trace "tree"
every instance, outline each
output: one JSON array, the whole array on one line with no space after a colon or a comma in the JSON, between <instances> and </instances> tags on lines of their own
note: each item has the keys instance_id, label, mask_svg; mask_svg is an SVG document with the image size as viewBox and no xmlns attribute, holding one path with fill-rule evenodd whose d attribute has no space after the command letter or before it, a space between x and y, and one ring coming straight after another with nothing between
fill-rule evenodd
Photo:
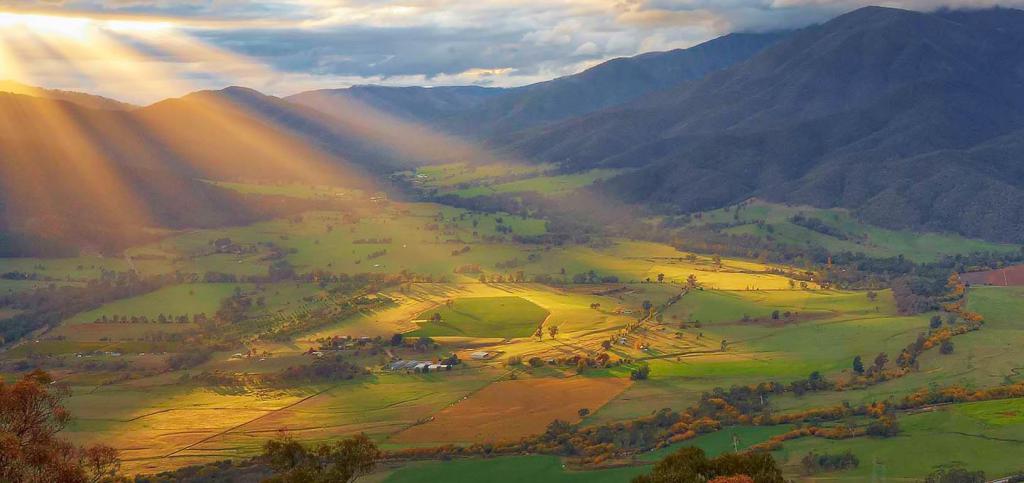
<instances>
[{"instance_id":1,"label":"tree","mask_svg":"<svg viewBox=\"0 0 1024 483\"><path fill-rule=\"evenodd\" d=\"M601 342L601 346L605 351L610 350L612 346L612 342L609 340L605 340Z\"/></svg>"},{"instance_id":2,"label":"tree","mask_svg":"<svg viewBox=\"0 0 1024 483\"><path fill-rule=\"evenodd\" d=\"M774 320L779 320L780 316L780 311L778 310L773 310L773 312L771 314L771 318Z\"/></svg>"},{"instance_id":3,"label":"tree","mask_svg":"<svg viewBox=\"0 0 1024 483\"><path fill-rule=\"evenodd\" d=\"M721 268L722 264L722 260L720 255L716 254L712 256L712 261L715 266L719 268Z\"/></svg>"},{"instance_id":4,"label":"tree","mask_svg":"<svg viewBox=\"0 0 1024 483\"><path fill-rule=\"evenodd\" d=\"M884 368L888 361L888 357L886 353L882 352L875 357L874 361L873 368L875 372L881 372Z\"/></svg>"},{"instance_id":5,"label":"tree","mask_svg":"<svg viewBox=\"0 0 1024 483\"><path fill-rule=\"evenodd\" d=\"M319 483L350 482L374 469L381 453L375 444L363 433L331 444L322 443L310 449L286 435L265 442L262 457L277 475L267 481L279 483L291 483L310 482Z\"/></svg>"},{"instance_id":6,"label":"tree","mask_svg":"<svg viewBox=\"0 0 1024 483\"><path fill-rule=\"evenodd\" d=\"M942 324L942 319L940 315L935 315L931 317L929 326L930 325L931 329L938 329Z\"/></svg>"},{"instance_id":7,"label":"tree","mask_svg":"<svg viewBox=\"0 0 1024 483\"><path fill-rule=\"evenodd\" d=\"M645 314L649 314L653 307L652 301L648 300L644 300L642 303L642 307L643 311Z\"/></svg>"},{"instance_id":8,"label":"tree","mask_svg":"<svg viewBox=\"0 0 1024 483\"><path fill-rule=\"evenodd\" d=\"M952 341L947 339L941 343L940 348L940 353L944 355L952 354L954 351L954 345Z\"/></svg>"},{"instance_id":9,"label":"tree","mask_svg":"<svg viewBox=\"0 0 1024 483\"><path fill-rule=\"evenodd\" d=\"M699 285L699 283L697 277L693 274L689 274L686 280L687 287L690 289L696 289Z\"/></svg>"},{"instance_id":10,"label":"tree","mask_svg":"<svg viewBox=\"0 0 1024 483\"><path fill-rule=\"evenodd\" d=\"M585 417L590 414L590 410L587 408L581 408L577 411L580 418L581 418Z\"/></svg>"},{"instance_id":11,"label":"tree","mask_svg":"<svg viewBox=\"0 0 1024 483\"><path fill-rule=\"evenodd\" d=\"M404 337L403 334L399 333L395 333L391 338L390 343L393 346L398 346L402 345Z\"/></svg>"},{"instance_id":12,"label":"tree","mask_svg":"<svg viewBox=\"0 0 1024 483\"><path fill-rule=\"evenodd\" d=\"M559 331L558 327L553 325L552 325L548 327L548 331L551 339L555 339Z\"/></svg>"},{"instance_id":13,"label":"tree","mask_svg":"<svg viewBox=\"0 0 1024 483\"><path fill-rule=\"evenodd\" d=\"M11 384L0 383L0 481L21 482L37 482L56 481L72 483L90 483L111 481L115 478L120 467L120 461L116 450L107 446L77 447L57 436L70 420L71 414L63 405L63 401L70 393L66 386L53 384L52 378L45 372L37 370L23 376L18 382Z\"/></svg>"},{"instance_id":14,"label":"tree","mask_svg":"<svg viewBox=\"0 0 1024 483\"><path fill-rule=\"evenodd\" d=\"M534 335L538 340L538 341L542 340L542 334L543 336L542 328L540 327L538 327L534 333Z\"/></svg>"},{"instance_id":15,"label":"tree","mask_svg":"<svg viewBox=\"0 0 1024 483\"><path fill-rule=\"evenodd\" d=\"M877 292L873 291L868 291L866 295L868 300L872 302L876 300L878 296Z\"/></svg>"},{"instance_id":16,"label":"tree","mask_svg":"<svg viewBox=\"0 0 1024 483\"><path fill-rule=\"evenodd\" d=\"M663 273L659 273L657 276L657 280L659 283L663 283L665 278L665 274Z\"/></svg>"},{"instance_id":17,"label":"tree","mask_svg":"<svg viewBox=\"0 0 1024 483\"><path fill-rule=\"evenodd\" d=\"M852 365L853 371L858 374L864 374L864 367L861 356L858 355L854 357Z\"/></svg>"}]
</instances>

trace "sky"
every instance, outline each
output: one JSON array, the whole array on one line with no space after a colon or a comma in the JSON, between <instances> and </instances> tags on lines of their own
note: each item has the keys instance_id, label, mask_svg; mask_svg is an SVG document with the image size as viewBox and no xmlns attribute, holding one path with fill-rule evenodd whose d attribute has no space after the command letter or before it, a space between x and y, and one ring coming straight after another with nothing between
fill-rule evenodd
<instances>
[{"instance_id":1,"label":"sky","mask_svg":"<svg viewBox=\"0 0 1024 483\"><path fill-rule=\"evenodd\" d=\"M539 0L279 0L258 2L238 0L0 0L0 58L0 77L47 87L90 91L142 104L200 89L242 84L278 96L310 89L344 87L355 84L517 86L575 73L610 58L691 46L729 32L764 31L807 26L870 4L924 10L948 7L978 8L995 6L1024 7L1024 0Z\"/></svg>"}]
</instances>

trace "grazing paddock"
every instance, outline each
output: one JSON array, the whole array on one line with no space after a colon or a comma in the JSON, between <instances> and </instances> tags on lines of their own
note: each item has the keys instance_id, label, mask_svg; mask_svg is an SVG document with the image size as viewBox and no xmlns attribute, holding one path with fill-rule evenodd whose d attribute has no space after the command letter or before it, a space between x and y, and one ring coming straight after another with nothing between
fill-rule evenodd
<instances>
[{"instance_id":1,"label":"grazing paddock","mask_svg":"<svg viewBox=\"0 0 1024 483\"><path fill-rule=\"evenodd\" d=\"M587 378L578 376L561 379L550 378L513 380L496 382L460 402L441 411L430 422L412 427L389 440L398 443L460 443L498 441L513 441L525 436L541 433L552 420L559 419L574 423L580 421L578 410L585 407L593 413L632 384L631 380L619 378Z\"/></svg>"},{"instance_id":2,"label":"grazing paddock","mask_svg":"<svg viewBox=\"0 0 1024 483\"><path fill-rule=\"evenodd\" d=\"M480 297L454 299L450 307L445 304L422 313L418 317L421 328L409 334L415 336L443 336L519 338L531 336L549 314L547 310L529 301L519 297ZM440 319L435 321L435 314L439 315Z\"/></svg>"},{"instance_id":3,"label":"grazing paddock","mask_svg":"<svg viewBox=\"0 0 1024 483\"><path fill-rule=\"evenodd\" d=\"M222 300L230 296L239 286L246 290L250 285L226 283L217 284L197 283L168 286L147 294L108 303L97 309L81 313L68 320L71 324L91 323L104 316L145 316L154 322L159 315L163 314L169 316L192 315L202 313L212 317Z\"/></svg>"}]
</instances>

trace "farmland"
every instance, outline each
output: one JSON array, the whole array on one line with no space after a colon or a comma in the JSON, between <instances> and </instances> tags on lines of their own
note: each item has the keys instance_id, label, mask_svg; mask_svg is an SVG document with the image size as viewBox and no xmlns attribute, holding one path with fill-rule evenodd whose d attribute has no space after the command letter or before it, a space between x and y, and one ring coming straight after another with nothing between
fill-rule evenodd
<instances>
[{"instance_id":1,"label":"farmland","mask_svg":"<svg viewBox=\"0 0 1024 483\"><path fill-rule=\"evenodd\" d=\"M517 297L496 297L492 298L478 298L456 299L450 304L420 314L417 321L423 328L409 334L416 336L438 336L491 337L510 338L531 336L548 315L547 311L527 300Z\"/></svg>"},{"instance_id":2,"label":"farmland","mask_svg":"<svg viewBox=\"0 0 1024 483\"><path fill-rule=\"evenodd\" d=\"M370 201L365 194L318 186L225 184L247 194L346 201L339 210L316 210L244 226L182 231L130 249L121 258L11 259L0 261L4 271L31 274L34 280L4 280L9 294L61 289L86 291L102 277L110 280L134 267L134 279L122 278L126 296L105 297L32 332L31 336L7 348L0 359L6 378L32 367L45 367L73 391L67 405L76 417L65 433L75 442L105 441L120 450L127 473L149 473L257 454L263 442L284 430L303 443L325 442L364 432L385 451L401 452L448 445L499 444L539 437L557 420L583 431L624 424L669 408L680 411L705 402L710 390L807 379L812 373L832 382L854 380L851 363L858 355L868 363L881 351L894 357L929 329L934 311L902 314L892 289L839 288L819 281L809 269L752 259L683 251L670 244L615 234L597 243L537 243L552 228L546 220L501 212L482 212L430 202ZM898 415L903 431L895 438L796 439L773 451L789 476L801 474L800 459L810 451L853 451L863 464L828 478L856 480L881 470L891 477L917 476L944 462L952 448L978 440L969 463L996 476L1014 469L984 455L1012 453L1022 423L1018 400L957 403L935 411ZM965 298L966 308L984 315L985 329L957 335L953 353L923 352L917 370L859 389L770 394L771 410L779 414L905 397L921 389L958 384L982 388L1017 382L1019 363L1012 348L1024 342L1020 289L1012 287L973 287ZM500 473L513 482L524 478L619 482L648 470L653 461L684 445L697 445L714 454L761 443L809 422L757 425L748 422L618 457L615 470L577 465L574 459L550 454L384 465L375 481L436 481L482 471ZM526 185L555 197L581 186L557 178L540 183L540 171L482 168L474 173L449 166L416 172L453 191L480 189L469 185L513 174L523 179L487 184L488 191ZM1002 248L940 237L932 247L873 230L860 247L881 255L909 249L928 259L949 249ZM782 226L793 213L755 203L740 210L741 217L767 217ZM837 211L829 220L850 230L860 229ZM915 462L883 457L895 452L919 455ZM22 317L28 309L10 307L0 317ZM706 224L726 214L705 213ZM393 370L393 361L416 362ZM330 366L329 376L313 370Z\"/></svg>"}]
</instances>

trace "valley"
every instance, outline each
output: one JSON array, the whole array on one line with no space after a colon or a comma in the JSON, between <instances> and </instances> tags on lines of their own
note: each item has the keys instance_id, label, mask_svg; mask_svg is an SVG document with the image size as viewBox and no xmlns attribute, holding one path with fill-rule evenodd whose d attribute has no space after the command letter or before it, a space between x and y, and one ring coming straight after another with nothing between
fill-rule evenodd
<instances>
[{"instance_id":1,"label":"valley","mask_svg":"<svg viewBox=\"0 0 1024 483\"><path fill-rule=\"evenodd\" d=\"M0 136L0 481L17 483L502 482L764 483L845 481L1024 482L1019 456L1024 448L1024 175L1019 160L1024 153L1024 12L996 2L895 3L851 10L848 2L621 2L612 8L586 3L397 4L310 2L69 2L0 8L0 80Z\"/></svg>"},{"instance_id":2,"label":"valley","mask_svg":"<svg viewBox=\"0 0 1024 483\"><path fill-rule=\"evenodd\" d=\"M4 259L1 271L25 275L6 289L11 301L44 285L79 287L128 271L160 282L38 328L2 353L2 369L13 376L25 366L45 368L73 391L66 404L76 417L65 433L75 442L105 441L120 451L126 472L153 473L258 454L264 441L282 430L301 441L320 442L363 431L387 452L446 445L511 443L544 432L555 419L587 429L643 418L662 408L682 409L701 404L710 389L804 380L813 373L836 385L863 379L850 369L855 356L870 362L879 352L895 356L928 329L931 312L905 316L897 307L890 290L839 289L794 266L684 252L664 243L615 237L587 244L524 243L548 232L549 223L529 217L473 211L434 203L387 201L355 192L341 211L312 211L246 226L184 231L126 250L123 258ZM923 388L959 385L984 388L1017 382L1016 360L1004 350L1024 337L1024 328L1003 315L1018 305L1013 286L971 289L968 308L985 316L986 328L957 337L953 354L922 353L913 372L865 387L770 395L773 412L788 413L903 399ZM914 467L887 462L895 444L917 446L933 439L927 417L910 413L897 417L905 428L895 440L862 437L829 444L826 451L849 449L893 478L943 463L946 452L938 447ZM535 471L553 478L618 478L643 472L653 459L641 451L606 470L586 465L562 476L546 456L508 457L459 464L443 471L492 471L508 458L527 458L505 470L515 480ZM737 433L748 447L793 429L794 424L765 426L741 419L738 425L681 439L683 445ZM973 416L963 421L998 452L1014 451L1017 441L998 437L1023 423L1009 417L992 424ZM342 191L325 187L274 186L233 183L231 189L268 195L302 197ZM787 442L774 452L787 472L800 473L799 461L810 449L821 450L818 437ZM741 220L757 217L796 231L786 215L796 210L755 203L740 208ZM915 253L925 260L938 259L945 249L1002 247L948 236ZM963 414L1004 414L996 401L939 407L932 420ZM909 251L902 237L875 230L863 232L877 254ZM429 465L414 474L388 464L383 481L417 481L439 473ZM815 213L853 233L859 227L839 212ZM706 214L690 223L716 224L735 208ZM815 424L863 426L862 415ZM561 186L542 196L561 197ZM1010 471L996 464L985 471Z\"/></svg>"}]
</instances>

